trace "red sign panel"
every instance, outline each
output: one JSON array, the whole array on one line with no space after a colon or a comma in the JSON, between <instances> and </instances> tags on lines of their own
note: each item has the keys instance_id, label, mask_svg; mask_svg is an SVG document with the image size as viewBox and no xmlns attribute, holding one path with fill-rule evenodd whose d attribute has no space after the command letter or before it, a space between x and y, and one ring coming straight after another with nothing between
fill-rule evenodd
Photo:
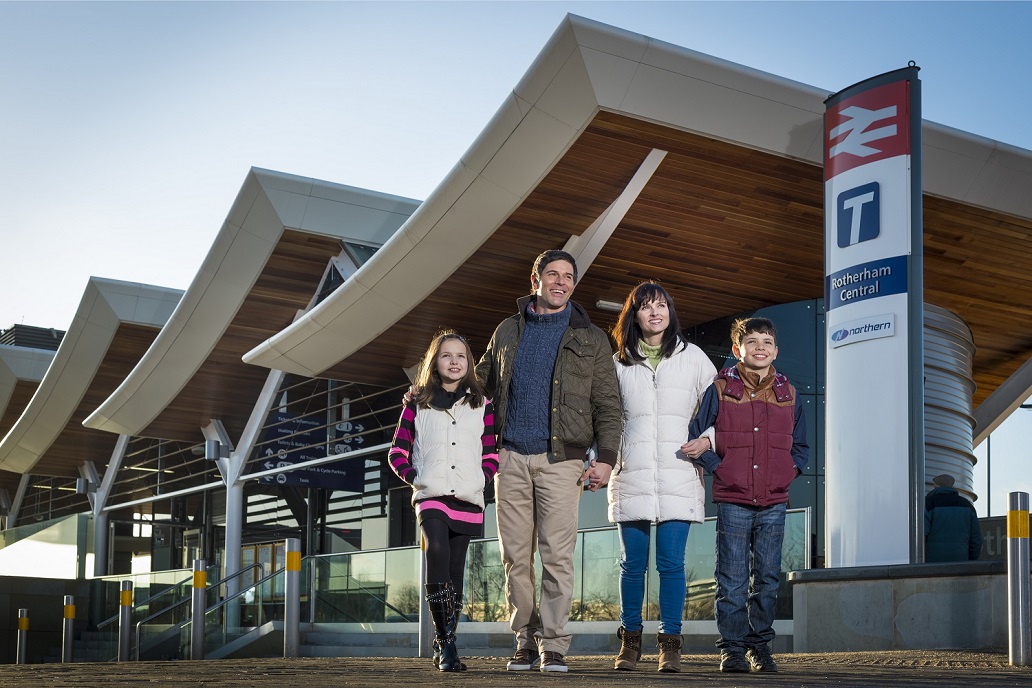
<instances>
[{"instance_id":1,"label":"red sign panel","mask_svg":"<svg viewBox=\"0 0 1032 688\"><path fill-rule=\"evenodd\" d=\"M910 124L909 101L909 81L901 80L863 91L836 104L826 111L824 120L825 130L825 181L855 167L880 160L910 153L909 128Z\"/></svg>"}]
</instances>

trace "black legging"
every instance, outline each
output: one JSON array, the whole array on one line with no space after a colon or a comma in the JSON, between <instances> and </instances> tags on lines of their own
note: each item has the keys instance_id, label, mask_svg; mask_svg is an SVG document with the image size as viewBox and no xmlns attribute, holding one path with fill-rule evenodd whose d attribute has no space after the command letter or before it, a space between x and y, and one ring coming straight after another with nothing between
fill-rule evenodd
<instances>
[{"instance_id":1,"label":"black legging","mask_svg":"<svg viewBox=\"0 0 1032 688\"><path fill-rule=\"evenodd\" d=\"M426 583L451 582L454 589L461 596L467 552L471 536L457 533L451 530L445 521L431 518L423 520L422 527L425 540Z\"/></svg>"}]
</instances>

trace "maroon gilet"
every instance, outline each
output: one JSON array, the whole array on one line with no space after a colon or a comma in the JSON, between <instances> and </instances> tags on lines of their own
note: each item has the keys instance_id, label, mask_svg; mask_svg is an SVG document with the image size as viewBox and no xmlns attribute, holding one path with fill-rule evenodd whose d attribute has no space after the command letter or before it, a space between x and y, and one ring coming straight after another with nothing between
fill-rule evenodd
<instances>
[{"instance_id":1,"label":"maroon gilet","mask_svg":"<svg viewBox=\"0 0 1032 688\"><path fill-rule=\"evenodd\" d=\"M756 374L730 367L720 371L714 383L719 395L719 410L715 425L717 454L723 458L713 477L713 501L763 507L787 502L789 486L798 473L792 455L796 390L785 376L775 372L760 382Z\"/></svg>"}]
</instances>

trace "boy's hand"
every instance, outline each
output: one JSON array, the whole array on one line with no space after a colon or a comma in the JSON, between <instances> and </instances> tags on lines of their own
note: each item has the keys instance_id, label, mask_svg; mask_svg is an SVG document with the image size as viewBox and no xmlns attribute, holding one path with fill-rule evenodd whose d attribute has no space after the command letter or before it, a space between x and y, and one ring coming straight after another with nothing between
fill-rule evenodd
<instances>
[{"instance_id":1,"label":"boy's hand","mask_svg":"<svg viewBox=\"0 0 1032 688\"><path fill-rule=\"evenodd\" d=\"M696 460L704 453L710 449L710 443L709 439L704 437L689 441L682 445L681 450L690 460Z\"/></svg>"}]
</instances>

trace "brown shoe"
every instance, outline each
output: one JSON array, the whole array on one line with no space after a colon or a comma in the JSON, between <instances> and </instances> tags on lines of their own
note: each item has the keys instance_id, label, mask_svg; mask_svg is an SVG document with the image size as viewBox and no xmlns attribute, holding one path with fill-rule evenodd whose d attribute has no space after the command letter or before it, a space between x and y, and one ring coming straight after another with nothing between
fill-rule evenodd
<instances>
[{"instance_id":1,"label":"brown shoe","mask_svg":"<svg viewBox=\"0 0 1032 688\"><path fill-rule=\"evenodd\" d=\"M634 670L641 657L642 629L632 632L621 626L618 630L617 635L622 641L621 648L615 662L614 668L618 670Z\"/></svg>"},{"instance_id":2,"label":"brown shoe","mask_svg":"<svg viewBox=\"0 0 1032 688\"><path fill-rule=\"evenodd\" d=\"M658 668L659 672L678 673L681 671L680 659L680 653L682 646L682 636L676 635L659 633L657 638L659 651Z\"/></svg>"}]
</instances>

